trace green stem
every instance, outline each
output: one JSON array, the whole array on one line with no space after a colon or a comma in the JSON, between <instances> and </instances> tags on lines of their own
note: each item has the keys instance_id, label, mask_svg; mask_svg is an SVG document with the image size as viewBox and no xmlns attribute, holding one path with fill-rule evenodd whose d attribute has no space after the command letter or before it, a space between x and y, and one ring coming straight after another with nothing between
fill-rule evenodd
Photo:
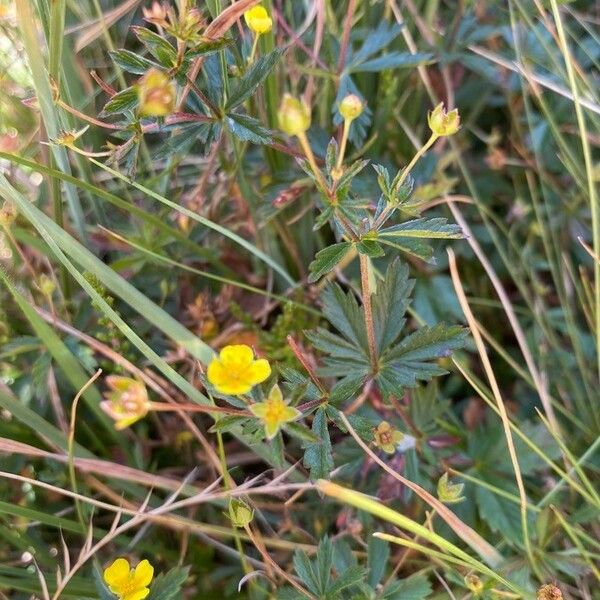
<instances>
[{"instance_id":1,"label":"green stem","mask_svg":"<svg viewBox=\"0 0 600 600\"><path fill-rule=\"evenodd\" d=\"M370 356L373 373L374 375L378 369L378 361L376 341L371 301L371 292L369 278L369 260L367 256L363 254L359 254L360 269L361 277L362 298L364 310L365 325L366 329Z\"/></svg>"}]
</instances>

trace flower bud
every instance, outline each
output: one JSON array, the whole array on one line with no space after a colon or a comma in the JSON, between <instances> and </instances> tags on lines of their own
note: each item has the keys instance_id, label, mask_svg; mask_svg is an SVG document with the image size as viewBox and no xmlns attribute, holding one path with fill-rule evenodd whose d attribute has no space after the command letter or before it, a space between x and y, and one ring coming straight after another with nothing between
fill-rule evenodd
<instances>
[{"instance_id":1,"label":"flower bud","mask_svg":"<svg viewBox=\"0 0 600 600\"><path fill-rule=\"evenodd\" d=\"M100 403L101 409L110 417L115 420L115 429L120 430L125 429L137 421L145 417L151 406L145 385L140 381L127 377L111 375L105 379L110 391L104 394L105 400Z\"/></svg>"},{"instance_id":2,"label":"flower bud","mask_svg":"<svg viewBox=\"0 0 600 600\"><path fill-rule=\"evenodd\" d=\"M442 102L440 104L435 107L434 110L428 113L428 124L433 133L440 137L454 135L460 127L460 118L457 108L447 113Z\"/></svg>"},{"instance_id":3,"label":"flower bud","mask_svg":"<svg viewBox=\"0 0 600 600\"><path fill-rule=\"evenodd\" d=\"M339 106L339 111L343 118L348 121L351 121L357 118L364 111L364 105L360 97L354 94L349 94L343 98Z\"/></svg>"},{"instance_id":4,"label":"flower bud","mask_svg":"<svg viewBox=\"0 0 600 600\"><path fill-rule=\"evenodd\" d=\"M272 28L272 20L264 6L258 5L250 9L244 13L244 18L249 29L258 35L260 35L269 32Z\"/></svg>"},{"instance_id":5,"label":"flower bud","mask_svg":"<svg viewBox=\"0 0 600 600\"><path fill-rule=\"evenodd\" d=\"M5 201L0 210L0 225L8 227L13 223L16 218L17 214L16 208L12 202Z\"/></svg>"},{"instance_id":6,"label":"flower bud","mask_svg":"<svg viewBox=\"0 0 600 600\"><path fill-rule=\"evenodd\" d=\"M311 112L306 103L286 93L281 102L278 113L279 126L283 132L289 135L297 135L303 133L310 128L311 120Z\"/></svg>"},{"instance_id":7,"label":"flower bud","mask_svg":"<svg viewBox=\"0 0 600 600\"><path fill-rule=\"evenodd\" d=\"M56 285L53 279L51 279L47 274L41 274L38 280L38 285L41 292L47 297L52 295L56 289Z\"/></svg>"},{"instance_id":8,"label":"flower bud","mask_svg":"<svg viewBox=\"0 0 600 600\"><path fill-rule=\"evenodd\" d=\"M253 519L254 511L249 505L242 500L237 498L231 498L229 505L229 517L232 523L235 527L242 528L246 527Z\"/></svg>"},{"instance_id":9,"label":"flower bud","mask_svg":"<svg viewBox=\"0 0 600 600\"><path fill-rule=\"evenodd\" d=\"M151 8L142 7L142 12L144 20L160 27L168 27L168 12L167 7L156 0L153 1Z\"/></svg>"},{"instance_id":10,"label":"flower bud","mask_svg":"<svg viewBox=\"0 0 600 600\"><path fill-rule=\"evenodd\" d=\"M140 108L140 115L148 117L163 117L172 113L175 107L176 95L176 90L174 82L164 73L151 67L139 81L137 85Z\"/></svg>"}]
</instances>

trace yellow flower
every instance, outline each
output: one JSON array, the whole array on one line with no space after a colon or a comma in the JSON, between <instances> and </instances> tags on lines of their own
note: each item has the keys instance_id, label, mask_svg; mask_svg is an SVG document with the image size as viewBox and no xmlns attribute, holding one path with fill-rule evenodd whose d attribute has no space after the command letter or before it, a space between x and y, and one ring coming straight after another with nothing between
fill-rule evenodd
<instances>
[{"instance_id":1,"label":"yellow flower","mask_svg":"<svg viewBox=\"0 0 600 600\"><path fill-rule=\"evenodd\" d=\"M259 35L269 32L272 28L272 20L264 6L258 5L250 9L244 13L244 18L250 30Z\"/></svg>"},{"instance_id":2,"label":"yellow flower","mask_svg":"<svg viewBox=\"0 0 600 600\"><path fill-rule=\"evenodd\" d=\"M150 68L144 75L137 84L138 96L140 107L140 115L148 117L164 117L172 113L175 109L176 93L175 83L164 73L158 69Z\"/></svg>"},{"instance_id":3,"label":"yellow flower","mask_svg":"<svg viewBox=\"0 0 600 600\"><path fill-rule=\"evenodd\" d=\"M269 440L274 438L283 424L295 420L301 416L301 412L295 408L288 406L284 400L280 389L278 385L274 385L270 392L266 401L253 404L249 407L250 411L264 423L266 435Z\"/></svg>"},{"instance_id":4,"label":"yellow flower","mask_svg":"<svg viewBox=\"0 0 600 600\"><path fill-rule=\"evenodd\" d=\"M434 108L434 110L428 113L428 124L433 133L440 137L454 135L460 127L460 118L457 108L447 113L442 102Z\"/></svg>"},{"instance_id":5,"label":"yellow flower","mask_svg":"<svg viewBox=\"0 0 600 600\"><path fill-rule=\"evenodd\" d=\"M266 380L271 372L271 367L266 359L255 360L253 351L249 346L242 344L226 346L222 349L218 358L214 358L209 365L207 371L207 379L219 393L230 395L240 395L248 393L254 386Z\"/></svg>"},{"instance_id":6,"label":"yellow flower","mask_svg":"<svg viewBox=\"0 0 600 600\"><path fill-rule=\"evenodd\" d=\"M358 117L362 112L364 108L363 102L357 95L353 94L349 94L343 98L339 106L340 113L345 120L351 121Z\"/></svg>"},{"instance_id":7,"label":"yellow flower","mask_svg":"<svg viewBox=\"0 0 600 600\"><path fill-rule=\"evenodd\" d=\"M382 421L377 427L374 432L374 441L375 445L387 453L391 454L395 453L397 446L404 437L402 433L396 429L386 421Z\"/></svg>"},{"instance_id":8,"label":"yellow flower","mask_svg":"<svg viewBox=\"0 0 600 600\"><path fill-rule=\"evenodd\" d=\"M101 409L110 417L116 421L115 426L117 430L125 429L137 421L145 417L151 406L145 385L141 382L130 377L114 376L108 376L105 380L110 389L105 395L105 400L100 403Z\"/></svg>"},{"instance_id":9,"label":"yellow flower","mask_svg":"<svg viewBox=\"0 0 600 600\"><path fill-rule=\"evenodd\" d=\"M141 600L147 597L151 590L147 587L153 579L154 570L148 560L143 560L137 565L135 569L131 569L128 561L124 558L117 558L104 572L104 579L110 590L121 600Z\"/></svg>"},{"instance_id":10,"label":"yellow flower","mask_svg":"<svg viewBox=\"0 0 600 600\"><path fill-rule=\"evenodd\" d=\"M297 135L302 133L309 129L311 122L311 112L309 107L302 101L286 93L284 95L278 111L278 118L280 129L289 135Z\"/></svg>"}]
</instances>

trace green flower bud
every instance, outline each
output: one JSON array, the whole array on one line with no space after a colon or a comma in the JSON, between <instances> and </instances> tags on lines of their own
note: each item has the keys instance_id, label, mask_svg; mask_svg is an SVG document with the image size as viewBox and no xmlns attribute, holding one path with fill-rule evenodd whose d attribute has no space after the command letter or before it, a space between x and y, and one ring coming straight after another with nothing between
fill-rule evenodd
<instances>
[{"instance_id":1,"label":"green flower bud","mask_svg":"<svg viewBox=\"0 0 600 600\"><path fill-rule=\"evenodd\" d=\"M435 107L434 110L428 113L428 124L433 133L440 137L453 135L460 129L460 118L457 108L447 113L442 102L440 104Z\"/></svg>"},{"instance_id":2,"label":"green flower bud","mask_svg":"<svg viewBox=\"0 0 600 600\"><path fill-rule=\"evenodd\" d=\"M339 112L345 120L351 121L360 116L364 109L364 105L361 99L356 94L349 94L343 98L339 106Z\"/></svg>"},{"instance_id":3,"label":"green flower bud","mask_svg":"<svg viewBox=\"0 0 600 600\"><path fill-rule=\"evenodd\" d=\"M242 500L237 498L231 498L229 505L229 517L234 527L243 528L252 523L254 511L249 505Z\"/></svg>"},{"instance_id":4,"label":"green flower bud","mask_svg":"<svg viewBox=\"0 0 600 600\"><path fill-rule=\"evenodd\" d=\"M311 110L304 102L286 93L284 95L278 111L278 118L280 129L285 133L289 135L297 135L303 133L310 128L311 120Z\"/></svg>"},{"instance_id":5,"label":"green flower bud","mask_svg":"<svg viewBox=\"0 0 600 600\"><path fill-rule=\"evenodd\" d=\"M440 501L446 504L453 504L461 502L465 498L461 495L464 488L464 484L455 484L450 482L446 471L441 477L438 482L437 489L437 494Z\"/></svg>"}]
</instances>

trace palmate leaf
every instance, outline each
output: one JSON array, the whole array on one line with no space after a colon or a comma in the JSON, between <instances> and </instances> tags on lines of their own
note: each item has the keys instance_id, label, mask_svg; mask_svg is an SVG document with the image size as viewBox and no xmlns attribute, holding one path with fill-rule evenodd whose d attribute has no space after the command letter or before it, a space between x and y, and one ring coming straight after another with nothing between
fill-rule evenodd
<instances>
[{"instance_id":1,"label":"palmate leaf","mask_svg":"<svg viewBox=\"0 0 600 600\"><path fill-rule=\"evenodd\" d=\"M188 576L189 568L175 567L166 573L158 575L152 584L150 594L147 600L173 600L177 598L181 598L182 594L181 588Z\"/></svg>"},{"instance_id":2,"label":"palmate leaf","mask_svg":"<svg viewBox=\"0 0 600 600\"><path fill-rule=\"evenodd\" d=\"M232 113L224 118L225 125L238 138L243 141L249 141L258 144L266 144L270 142L272 138L269 129L265 128L258 120L245 114Z\"/></svg>"},{"instance_id":3,"label":"palmate leaf","mask_svg":"<svg viewBox=\"0 0 600 600\"><path fill-rule=\"evenodd\" d=\"M448 327L442 323L432 327L423 327L403 339L401 343L385 352L381 358L382 365L377 375L376 380L384 396L397 395L406 387L415 387L418 381L429 381L432 377L448 373L432 361L450 356L452 351L462 347L468 331L460 326L454 326Z\"/></svg>"},{"instance_id":4,"label":"palmate leaf","mask_svg":"<svg viewBox=\"0 0 600 600\"><path fill-rule=\"evenodd\" d=\"M398 342L405 323L404 317L414 282L408 278L408 268L396 259L388 268L372 299L375 335L378 352L378 369L373 373L369 352L363 310L352 293L345 294L338 285L331 285L323 294L323 313L330 323L338 330L339 334L320 328L306 334L315 348L325 354L318 372L320 376L340 378L330 394L330 402L340 402L354 395L371 376L387 399L390 395L400 396L406 387L415 387L419 381L429 381L432 377L447 373L435 361L450 355L453 350L462 347L467 330L459 326L448 327L443 324L419 329Z\"/></svg>"},{"instance_id":5,"label":"palmate leaf","mask_svg":"<svg viewBox=\"0 0 600 600\"><path fill-rule=\"evenodd\" d=\"M229 96L225 109L229 113L232 109L241 104L253 94L258 86L262 83L271 72L279 60L284 51L277 49L255 61L253 65L248 70L241 78L236 86L234 86Z\"/></svg>"}]
</instances>

